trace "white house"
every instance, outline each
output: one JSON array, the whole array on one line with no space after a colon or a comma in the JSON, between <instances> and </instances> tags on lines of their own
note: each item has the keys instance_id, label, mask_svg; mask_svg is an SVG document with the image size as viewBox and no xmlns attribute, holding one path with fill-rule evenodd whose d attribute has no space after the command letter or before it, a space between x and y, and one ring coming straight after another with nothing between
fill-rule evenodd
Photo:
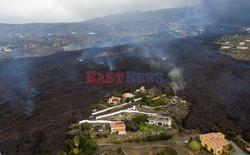
<instances>
[{"instance_id":1,"label":"white house","mask_svg":"<svg viewBox=\"0 0 250 155\"><path fill-rule=\"evenodd\" d=\"M147 118L149 124L152 124L162 126L171 127L172 121L172 119L170 117L158 116L151 117L153 116L149 117L148 116L148 120Z\"/></svg>"},{"instance_id":2,"label":"white house","mask_svg":"<svg viewBox=\"0 0 250 155\"><path fill-rule=\"evenodd\" d=\"M139 92L140 91L145 92L146 90L144 86L141 86L140 88L135 91Z\"/></svg>"},{"instance_id":3,"label":"white house","mask_svg":"<svg viewBox=\"0 0 250 155\"><path fill-rule=\"evenodd\" d=\"M246 45L245 42L241 42L240 41L239 46L245 46Z\"/></svg>"},{"instance_id":4,"label":"white house","mask_svg":"<svg viewBox=\"0 0 250 155\"><path fill-rule=\"evenodd\" d=\"M131 93L125 93L121 96L123 96L123 98L132 98L136 96Z\"/></svg>"},{"instance_id":5,"label":"white house","mask_svg":"<svg viewBox=\"0 0 250 155\"><path fill-rule=\"evenodd\" d=\"M243 50L247 50L249 48L247 47L237 46L237 49Z\"/></svg>"},{"instance_id":6,"label":"white house","mask_svg":"<svg viewBox=\"0 0 250 155\"><path fill-rule=\"evenodd\" d=\"M109 98L108 102L114 105L116 105L120 103L121 99L120 97L111 96L113 97Z\"/></svg>"},{"instance_id":7,"label":"white house","mask_svg":"<svg viewBox=\"0 0 250 155\"><path fill-rule=\"evenodd\" d=\"M231 49L231 47L229 46L222 46L221 49Z\"/></svg>"}]
</instances>

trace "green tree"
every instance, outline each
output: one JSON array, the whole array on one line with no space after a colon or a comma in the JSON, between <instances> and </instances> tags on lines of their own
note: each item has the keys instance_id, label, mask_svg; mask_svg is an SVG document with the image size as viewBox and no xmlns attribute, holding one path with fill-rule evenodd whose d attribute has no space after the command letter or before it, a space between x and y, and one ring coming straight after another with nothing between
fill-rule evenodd
<instances>
[{"instance_id":1,"label":"green tree","mask_svg":"<svg viewBox=\"0 0 250 155\"><path fill-rule=\"evenodd\" d=\"M146 98L147 94L144 92L138 91L140 92L135 92L135 94L134 92L135 98L141 98L139 97L143 98L141 99Z\"/></svg>"},{"instance_id":2,"label":"green tree","mask_svg":"<svg viewBox=\"0 0 250 155\"><path fill-rule=\"evenodd\" d=\"M80 142L80 136L79 135L75 135L73 139L74 143L75 146L78 147Z\"/></svg>"},{"instance_id":3,"label":"green tree","mask_svg":"<svg viewBox=\"0 0 250 155\"><path fill-rule=\"evenodd\" d=\"M56 155L67 155L67 152L63 151L59 151L59 153L58 151Z\"/></svg>"},{"instance_id":4,"label":"green tree","mask_svg":"<svg viewBox=\"0 0 250 155\"><path fill-rule=\"evenodd\" d=\"M65 145L69 147L70 148L70 152L68 153L73 154L79 154L90 155L96 150L98 146L96 142L85 135L82 137L81 137L78 135L77 135L72 138L65 141ZM59 155L68 155L66 154L61 154L63 153L67 153L62 151L57 153L62 153L60 154L56 154Z\"/></svg>"},{"instance_id":5,"label":"green tree","mask_svg":"<svg viewBox=\"0 0 250 155\"><path fill-rule=\"evenodd\" d=\"M232 153L230 152L226 152L225 155L232 155Z\"/></svg>"},{"instance_id":6,"label":"green tree","mask_svg":"<svg viewBox=\"0 0 250 155\"><path fill-rule=\"evenodd\" d=\"M83 151L83 152L85 155L89 155L93 153L97 148L97 143L93 140L89 139L85 137L84 136L81 140L80 147Z\"/></svg>"},{"instance_id":7,"label":"green tree","mask_svg":"<svg viewBox=\"0 0 250 155\"><path fill-rule=\"evenodd\" d=\"M139 115L133 118L132 119L133 122L138 125L145 124L145 123L147 119L147 115Z\"/></svg>"},{"instance_id":8,"label":"green tree","mask_svg":"<svg viewBox=\"0 0 250 155\"><path fill-rule=\"evenodd\" d=\"M169 85L165 87L163 91L166 95L166 97L169 97L167 98L174 96L174 92L171 86L169 86Z\"/></svg>"},{"instance_id":9,"label":"green tree","mask_svg":"<svg viewBox=\"0 0 250 155\"><path fill-rule=\"evenodd\" d=\"M161 98L154 100L149 104L149 106L154 107L161 106L165 104L164 100Z\"/></svg>"},{"instance_id":10,"label":"green tree","mask_svg":"<svg viewBox=\"0 0 250 155\"><path fill-rule=\"evenodd\" d=\"M147 119L147 116L145 115L139 115L134 117L130 120L128 120L125 122L126 128L127 131L136 132L139 130L141 125L144 125Z\"/></svg>"},{"instance_id":11,"label":"green tree","mask_svg":"<svg viewBox=\"0 0 250 155\"><path fill-rule=\"evenodd\" d=\"M159 155L177 155L177 153L174 149L170 147L166 147L164 150L156 154Z\"/></svg>"},{"instance_id":12,"label":"green tree","mask_svg":"<svg viewBox=\"0 0 250 155\"><path fill-rule=\"evenodd\" d=\"M84 131L88 131L92 128L92 124L88 123L82 123L81 126L81 130Z\"/></svg>"},{"instance_id":13,"label":"green tree","mask_svg":"<svg viewBox=\"0 0 250 155\"><path fill-rule=\"evenodd\" d=\"M188 146L190 150L195 152L200 151L200 144L196 141L191 141L188 145Z\"/></svg>"},{"instance_id":14,"label":"green tree","mask_svg":"<svg viewBox=\"0 0 250 155\"><path fill-rule=\"evenodd\" d=\"M172 121L171 126L173 129L177 129L178 127L176 123L177 122L173 122Z\"/></svg>"},{"instance_id":15,"label":"green tree","mask_svg":"<svg viewBox=\"0 0 250 155\"><path fill-rule=\"evenodd\" d=\"M80 152L79 148L73 148L72 150L73 154L77 155L77 154L81 153Z\"/></svg>"},{"instance_id":16,"label":"green tree","mask_svg":"<svg viewBox=\"0 0 250 155\"><path fill-rule=\"evenodd\" d=\"M74 142L70 139L69 138L65 140L65 145L69 147L71 150L74 146Z\"/></svg>"}]
</instances>

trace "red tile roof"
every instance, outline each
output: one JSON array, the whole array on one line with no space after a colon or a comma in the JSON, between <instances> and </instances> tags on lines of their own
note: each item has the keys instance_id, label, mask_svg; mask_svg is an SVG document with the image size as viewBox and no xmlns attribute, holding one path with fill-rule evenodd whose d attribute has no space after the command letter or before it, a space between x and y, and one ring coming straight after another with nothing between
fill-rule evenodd
<instances>
[{"instance_id":1,"label":"red tile roof","mask_svg":"<svg viewBox=\"0 0 250 155\"><path fill-rule=\"evenodd\" d=\"M121 132L119 131L125 132L126 131L126 127L124 123L120 121L115 121L117 122L112 122L110 123L110 127L112 132Z\"/></svg>"},{"instance_id":2,"label":"red tile roof","mask_svg":"<svg viewBox=\"0 0 250 155\"><path fill-rule=\"evenodd\" d=\"M214 149L218 150L219 149L223 149L224 146L229 145L229 142L223 138L225 137L224 134L223 134L219 132L217 133L212 133L200 135L200 140Z\"/></svg>"}]
</instances>

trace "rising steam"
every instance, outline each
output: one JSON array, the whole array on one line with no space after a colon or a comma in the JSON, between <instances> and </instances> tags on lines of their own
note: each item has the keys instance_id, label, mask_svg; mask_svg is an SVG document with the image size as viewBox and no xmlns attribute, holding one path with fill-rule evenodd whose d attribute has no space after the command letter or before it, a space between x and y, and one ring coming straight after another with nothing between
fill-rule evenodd
<instances>
[{"instance_id":1,"label":"rising steam","mask_svg":"<svg viewBox=\"0 0 250 155\"><path fill-rule=\"evenodd\" d=\"M174 67L168 75L171 80L172 80L171 85L172 88L175 94L177 94L178 91L184 89L185 83L183 77L183 69L175 68Z\"/></svg>"}]
</instances>

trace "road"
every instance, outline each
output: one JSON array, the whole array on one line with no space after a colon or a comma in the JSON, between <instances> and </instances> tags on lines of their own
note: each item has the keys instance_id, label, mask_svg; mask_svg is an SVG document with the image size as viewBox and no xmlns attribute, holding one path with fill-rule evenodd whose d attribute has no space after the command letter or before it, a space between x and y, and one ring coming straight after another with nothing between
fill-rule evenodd
<instances>
[{"instance_id":1,"label":"road","mask_svg":"<svg viewBox=\"0 0 250 155\"><path fill-rule=\"evenodd\" d=\"M233 151L232 155L249 155L246 153L232 141L229 142L232 144L232 145L234 149L234 153Z\"/></svg>"},{"instance_id":2,"label":"road","mask_svg":"<svg viewBox=\"0 0 250 155\"><path fill-rule=\"evenodd\" d=\"M106 111L102 113L98 114L94 116L94 119L99 116L108 114L116 112L122 110L126 109L131 108L134 106L136 106L140 104L140 100L138 101L136 101L129 104L123 105L125 106L120 106Z\"/></svg>"}]
</instances>

